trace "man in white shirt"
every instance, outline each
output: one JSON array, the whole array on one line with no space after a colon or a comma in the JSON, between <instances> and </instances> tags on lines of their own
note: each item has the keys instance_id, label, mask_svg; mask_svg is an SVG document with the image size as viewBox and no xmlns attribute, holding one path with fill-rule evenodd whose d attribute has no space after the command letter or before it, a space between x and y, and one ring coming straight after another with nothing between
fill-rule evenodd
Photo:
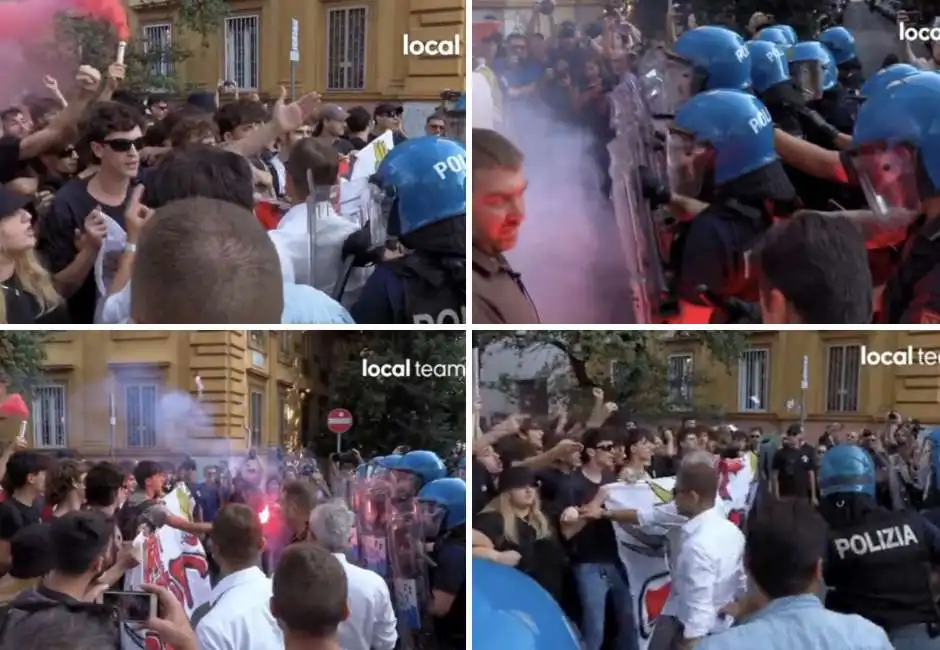
<instances>
[{"instance_id":1,"label":"man in white shirt","mask_svg":"<svg viewBox=\"0 0 940 650\"><path fill-rule=\"evenodd\" d=\"M342 281L343 257L342 249L346 239L361 229L358 223L337 213L332 202L331 192L338 191L339 158L335 149L312 137L295 143L287 162L287 194L294 206L283 216L276 229L268 232L280 258L284 282L310 285L332 296L338 284ZM347 308L356 301L371 269L356 268L352 272L341 301ZM313 256L311 261L310 230L308 220L308 196L312 190L314 194L314 213L312 217L315 233ZM308 188L307 176L308 170L312 177L315 188Z\"/></svg>"},{"instance_id":2,"label":"man in white shirt","mask_svg":"<svg viewBox=\"0 0 940 650\"><path fill-rule=\"evenodd\" d=\"M729 520L723 508L716 504L719 477L713 455L703 452L694 452L682 460L675 486L675 511L689 520L682 527L671 571L671 593L663 612L657 621L647 650L691 650L701 638L728 628L732 622L719 614L719 610L746 591L746 579L743 569L744 537L740 530Z\"/></svg>"},{"instance_id":3,"label":"man in white shirt","mask_svg":"<svg viewBox=\"0 0 940 650\"><path fill-rule=\"evenodd\" d=\"M309 528L311 538L334 554L341 564L346 574L348 585L348 617L339 625L338 636L342 650L393 650L398 639L396 618L386 582L376 573L350 564L346 557L355 517L342 501L335 500L315 507L310 517Z\"/></svg>"},{"instance_id":4,"label":"man in white shirt","mask_svg":"<svg viewBox=\"0 0 940 650\"><path fill-rule=\"evenodd\" d=\"M193 614L193 622L201 650L284 650L284 640L282 632L271 612L272 584L259 567L263 543L262 527L257 515L249 506L242 504L230 504L221 510L213 522L210 543L213 556L219 565L222 577L211 593L208 609Z\"/></svg>"}]
</instances>

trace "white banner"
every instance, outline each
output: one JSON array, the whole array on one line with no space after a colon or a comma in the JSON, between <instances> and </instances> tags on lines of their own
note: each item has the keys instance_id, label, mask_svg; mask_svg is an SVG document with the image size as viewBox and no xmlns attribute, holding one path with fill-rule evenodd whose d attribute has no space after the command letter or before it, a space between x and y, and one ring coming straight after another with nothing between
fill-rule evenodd
<instances>
[{"instance_id":1,"label":"white banner","mask_svg":"<svg viewBox=\"0 0 940 650\"><path fill-rule=\"evenodd\" d=\"M208 564L205 551L199 538L163 525L155 534L149 536L145 543L142 563L125 574L124 585L127 590L139 590L142 584L155 584L169 589L183 605L188 617L198 607L208 601L211 593ZM124 625L122 629L122 650L173 650L164 644L150 631ZM166 496L163 501L172 514L190 518L191 503L188 491L181 487Z\"/></svg>"},{"instance_id":2,"label":"white banner","mask_svg":"<svg viewBox=\"0 0 940 650\"><path fill-rule=\"evenodd\" d=\"M371 176L376 173L381 162L391 149L394 148L394 140L392 131L385 131L384 133L373 140L364 148L355 153L355 160L350 177L350 181L355 181L361 179L367 179Z\"/></svg>"},{"instance_id":3,"label":"white banner","mask_svg":"<svg viewBox=\"0 0 940 650\"><path fill-rule=\"evenodd\" d=\"M670 592L671 581L665 555L667 529L624 526L614 524L620 558L625 566L634 601L633 605L641 650L646 650L655 620L663 610ZM748 458L742 459L722 460L719 488L719 497L730 519L740 525L752 501L756 474L753 469L754 459ZM610 509L629 509L644 510L655 507L670 508L676 478L671 477L633 484L619 484L611 488L606 504Z\"/></svg>"}]
</instances>

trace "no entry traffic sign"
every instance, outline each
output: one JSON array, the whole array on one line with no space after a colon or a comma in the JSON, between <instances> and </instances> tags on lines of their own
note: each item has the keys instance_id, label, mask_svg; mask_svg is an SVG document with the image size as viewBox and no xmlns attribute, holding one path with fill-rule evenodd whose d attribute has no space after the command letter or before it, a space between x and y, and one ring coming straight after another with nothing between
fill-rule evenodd
<instances>
[{"instance_id":1,"label":"no entry traffic sign","mask_svg":"<svg viewBox=\"0 0 940 650\"><path fill-rule=\"evenodd\" d=\"M332 433L341 434L350 430L353 424L353 418L352 414L349 410L341 408L337 408L329 411L327 420L328 428Z\"/></svg>"}]
</instances>

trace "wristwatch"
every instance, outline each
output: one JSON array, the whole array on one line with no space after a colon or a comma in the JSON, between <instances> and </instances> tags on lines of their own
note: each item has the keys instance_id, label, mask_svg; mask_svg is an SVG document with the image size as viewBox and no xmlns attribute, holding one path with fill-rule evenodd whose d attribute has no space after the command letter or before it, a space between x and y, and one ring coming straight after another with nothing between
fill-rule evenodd
<instances>
[{"instance_id":1,"label":"wristwatch","mask_svg":"<svg viewBox=\"0 0 940 650\"><path fill-rule=\"evenodd\" d=\"M124 252L132 254L135 254L137 250L137 245L134 243L126 242L124 248Z\"/></svg>"}]
</instances>

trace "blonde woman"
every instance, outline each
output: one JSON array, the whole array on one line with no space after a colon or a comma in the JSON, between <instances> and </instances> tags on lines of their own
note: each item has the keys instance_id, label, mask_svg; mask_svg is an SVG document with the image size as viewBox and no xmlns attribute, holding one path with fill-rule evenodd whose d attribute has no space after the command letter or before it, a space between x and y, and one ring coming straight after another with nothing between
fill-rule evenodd
<instances>
[{"instance_id":1,"label":"blonde woman","mask_svg":"<svg viewBox=\"0 0 940 650\"><path fill-rule=\"evenodd\" d=\"M567 563L566 554L551 523L540 507L536 475L531 469L520 466L513 466L502 471L498 478L497 494L483 510L473 518L472 549L473 555L516 567L541 584L557 601L561 602Z\"/></svg>"},{"instance_id":2,"label":"blonde woman","mask_svg":"<svg viewBox=\"0 0 940 650\"><path fill-rule=\"evenodd\" d=\"M40 263L35 252L36 236L33 227L33 216L25 209L32 202L32 197L20 195L4 187L0 187L0 289L4 297L0 304L0 324L18 324L22 325L66 323L66 310L61 308L62 301L55 289L51 276Z\"/></svg>"}]
</instances>

